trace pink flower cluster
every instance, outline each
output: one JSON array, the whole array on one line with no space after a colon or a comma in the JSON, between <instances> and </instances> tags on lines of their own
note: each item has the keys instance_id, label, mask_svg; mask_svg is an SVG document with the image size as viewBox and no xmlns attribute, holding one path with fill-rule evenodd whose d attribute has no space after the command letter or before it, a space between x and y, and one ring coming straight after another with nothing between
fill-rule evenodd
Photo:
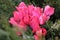
<instances>
[{"instance_id":1,"label":"pink flower cluster","mask_svg":"<svg viewBox=\"0 0 60 40\"><path fill-rule=\"evenodd\" d=\"M35 39L36 40L37 40L37 39L40 34L44 36L47 34L45 33L47 33L45 28L40 28L42 27L38 25L42 25L46 23L50 18L50 16L54 14L54 8L49 6L50 5L46 5L44 9L44 10L43 12L43 8L37 7L33 5L27 5L23 2L22 2L16 7L16 11L13 12L13 17L11 17L9 21L12 25L16 25L16 26L25 30L26 30L27 25L31 25L29 26L33 29L32 32L37 34L34 35Z\"/></svg>"}]
</instances>

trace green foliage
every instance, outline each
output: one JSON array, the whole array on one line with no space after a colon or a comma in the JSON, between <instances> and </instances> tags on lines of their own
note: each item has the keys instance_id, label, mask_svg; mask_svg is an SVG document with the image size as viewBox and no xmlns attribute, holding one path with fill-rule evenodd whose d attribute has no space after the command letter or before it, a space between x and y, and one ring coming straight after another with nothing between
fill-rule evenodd
<instances>
[{"instance_id":1,"label":"green foliage","mask_svg":"<svg viewBox=\"0 0 60 40\"><path fill-rule=\"evenodd\" d=\"M0 29L0 40L10 40L9 35L8 33Z\"/></svg>"}]
</instances>

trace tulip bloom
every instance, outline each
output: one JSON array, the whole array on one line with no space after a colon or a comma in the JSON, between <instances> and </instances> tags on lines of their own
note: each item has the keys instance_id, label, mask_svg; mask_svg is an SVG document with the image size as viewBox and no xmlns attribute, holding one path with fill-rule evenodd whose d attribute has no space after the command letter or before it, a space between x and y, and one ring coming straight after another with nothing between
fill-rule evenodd
<instances>
[{"instance_id":1,"label":"tulip bloom","mask_svg":"<svg viewBox=\"0 0 60 40\"><path fill-rule=\"evenodd\" d=\"M44 10L44 14L47 14L45 15L50 16L54 14L54 8L49 6L50 5L46 5Z\"/></svg>"},{"instance_id":2,"label":"tulip bloom","mask_svg":"<svg viewBox=\"0 0 60 40\"><path fill-rule=\"evenodd\" d=\"M37 7L32 4L33 5L27 5L23 2L21 2L17 7L16 5L16 9L13 13L13 17L11 17L9 21L11 24L16 26L17 27L19 28L17 29L21 29L26 30L27 28L26 29L27 25L30 25L31 29L32 27L32 32L35 33L34 36L35 40L39 40L38 36L46 36L47 32L45 28L41 28L40 24L41 25L42 25L46 23L50 18L50 16L54 14L54 8L49 6L50 5L46 5L44 9L44 10L43 12L43 8ZM18 32L17 31L17 35L20 35L22 33Z\"/></svg>"}]
</instances>

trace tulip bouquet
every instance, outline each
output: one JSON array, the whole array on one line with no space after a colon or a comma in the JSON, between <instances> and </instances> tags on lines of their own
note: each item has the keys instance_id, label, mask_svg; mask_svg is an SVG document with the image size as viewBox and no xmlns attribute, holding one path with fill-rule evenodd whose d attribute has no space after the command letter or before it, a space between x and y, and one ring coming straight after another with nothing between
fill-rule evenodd
<instances>
[{"instance_id":1,"label":"tulip bouquet","mask_svg":"<svg viewBox=\"0 0 60 40\"><path fill-rule=\"evenodd\" d=\"M44 25L50 18L50 16L54 14L54 8L49 6L50 5L46 5L45 8L41 8L33 5L34 4L27 5L23 2L21 2L17 7L16 5L16 9L13 13L13 17L10 18L9 23L10 23L14 26L16 27L14 28L19 28L16 30L20 30L16 32L16 33L18 36L23 35L22 29L23 31L27 31L28 24L29 26L32 30L32 34L35 34L33 35L35 40L43 40L41 38L46 36L47 32L47 30L46 29L41 27L41 25Z\"/></svg>"}]
</instances>

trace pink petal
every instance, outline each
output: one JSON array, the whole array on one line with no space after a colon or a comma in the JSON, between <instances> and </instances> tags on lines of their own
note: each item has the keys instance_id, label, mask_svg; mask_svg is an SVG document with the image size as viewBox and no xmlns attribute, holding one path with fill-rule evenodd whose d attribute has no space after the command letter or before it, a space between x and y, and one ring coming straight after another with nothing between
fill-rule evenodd
<instances>
[{"instance_id":1,"label":"pink petal","mask_svg":"<svg viewBox=\"0 0 60 40\"><path fill-rule=\"evenodd\" d=\"M29 24L29 20L30 22L29 18L30 20L29 15L25 14L27 15L25 15L23 21L24 19L24 23Z\"/></svg>"},{"instance_id":2,"label":"pink petal","mask_svg":"<svg viewBox=\"0 0 60 40\"><path fill-rule=\"evenodd\" d=\"M20 7L25 7L27 5L23 2L22 2L17 6Z\"/></svg>"},{"instance_id":3,"label":"pink petal","mask_svg":"<svg viewBox=\"0 0 60 40\"><path fill-rule=\"evenodd\" d=\"M46 5L44 10L44 14L45 14L49 16L53 15L54 13L54 8L49 6L50 5Z\"/></svg>"},{"instance_id":4,"label":"pink petal","mask_svg":"<svg viewBox=\"0 0 60 40\"><path fill-rule=\"evenodd\" d=\"M45 28L42 28L42 32L43 36L46 36L47 32Z\"/></svg>"},{"instance_id":5,"label":"pink petal","mask_svg":"<svg viewBox=\"0 0 60 40\"><path fill-rule=\"evenodd\" d=\"M40 37L42 37L42 29L41 29L37 31L36 30L36 35Z\"/></svg>"},{"instance_id":6,"label":"pink petal","mask_svg":"<svg viewBox=\"0 0 60 40\"><path fill-rule=\"evenodd\" d=\"M17 25L17 24L14 19L13 16L11 19L10 17L9 23L11 23L13 25Z\"/></svg>"},{"instance_id":7,"label":"pink petal","mask_svg":"<svg viewBox=\"0 0 60 40\"><path fill-rule=\"evenodd\" d=\"M34 39L37 40L42 40L36 35L34 35Z\"/></svg>"},{"instance_id":8,"label":"pink petal","mask_svg":"<svg viewBox=\"0 0 60 40\"><path fill-rule=\"evenodd\" d=\"M39 18L40 25L44 24L44 20L42 14Z\"/></svg>"},{"instance_id":9,"label":"pink petal","mask_svg":"<svg viewBox=\"0 0 60 40\"><path fill-rule=\"evenodd\" d=\"M30 26L33 30L33 33L36 31L40 29L39 22L37 17L33 17L31 21L30 22Z\"/></svg>"},{"instance_id":10,"label":"pink petal","mask_svg":"<svg viewBox=\"0 0 60 40\"><path fill-rule=\"evenodd\" d=\"M14 14L14 18L15 20L19 20L19 12L15 11L12 13Z\"/></svg>"},{"instance_id":11,"label":"pink petal","mask_svg":"<svg viewBox=\"0 0 60 40\"><path fill-rule=\"evenodd\" d=\"M50 19L50 16L45 15L47 14L42 14L39 18L40 25L44 25L43 24Z\"/></svg>"},{"instance_id":12,"label":"pink petal","mask_svg":"<svg viewBox=\"0 0 60 40\"><path fill-rule=\"evenodd\" d=\"M24 30L28 29L26 28L26 24L21 20L18 26L20 28Z\"/></svg>"}]
</instances>

